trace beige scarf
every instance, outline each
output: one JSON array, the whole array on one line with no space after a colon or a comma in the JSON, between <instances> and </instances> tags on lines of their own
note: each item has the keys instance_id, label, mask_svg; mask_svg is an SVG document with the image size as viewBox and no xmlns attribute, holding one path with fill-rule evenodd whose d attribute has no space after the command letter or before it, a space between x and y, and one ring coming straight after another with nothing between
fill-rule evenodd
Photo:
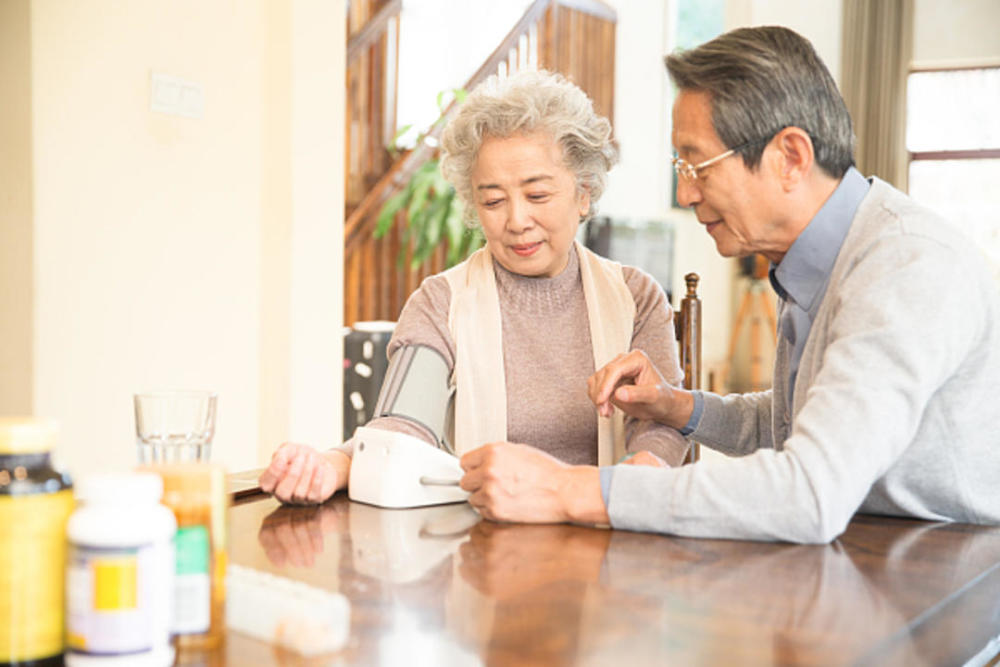
<instances>
[{"instance_id":1,"label":"beige scarf","mask_svg":"<svg viewBox=\"0 0 1000 667\"><path fill-rule=\"evenodd\" d=\"M507 440L507 397L501 334L501 316L491 253L484 247L462 263L445 272L451 293L449 317L449 328L455 344L455 362L451 382L457 388L455 410L455 433L452 441L459 456L483 444ZM634 299L625 282L620 264L600 257L576 242L589 321L595 368L599 369L619 354L627 352L630 347L636 310ZM625 453L623 414L617 410L611 418L599 417L598 461L601 466L615 464Z\"/></svg>"}]
</instances>

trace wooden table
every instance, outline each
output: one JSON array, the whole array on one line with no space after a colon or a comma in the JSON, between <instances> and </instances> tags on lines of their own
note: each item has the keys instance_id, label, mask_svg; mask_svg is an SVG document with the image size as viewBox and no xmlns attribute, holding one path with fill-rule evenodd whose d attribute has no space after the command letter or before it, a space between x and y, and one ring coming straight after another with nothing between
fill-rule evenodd
<instances>
[{"instance_id":1,"label":"wooden table","mask_svg":"<svg viewBox=\"0 0 1000 667\"><path fill-rule=\"evenodd\" d=\"M565 525L505 525L483 521L465 504L410 510L384 510L350 502L342 494L318 508L282 507L268 496L245 497L230 510L231 561L344 593L352 604L351 639L341 653L307 661L231 632L224 651L194 663L274 665L351 664L376 665L601 665L790 664L955 665L1000 652L1000 529L858 515L833 545L813 546L677 538Z\"/></svg>"}]
</instances>

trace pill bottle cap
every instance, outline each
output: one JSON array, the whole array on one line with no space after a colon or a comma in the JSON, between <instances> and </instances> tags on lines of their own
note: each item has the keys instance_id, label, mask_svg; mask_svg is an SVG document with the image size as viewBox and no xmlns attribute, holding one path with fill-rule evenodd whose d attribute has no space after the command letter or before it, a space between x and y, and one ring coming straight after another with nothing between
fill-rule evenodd
<instances>
[{"instance_id":1,"label":"pill bottle cap","mask_svg":"<svg viewBox=\"0 0 1000 667\"><path fill-rule=\"evenodd\" d=\"M33 417L0 417L0 455L7 454L30 454L47 452L52 450L56 442L58 434L58 426L55 421Z\"/></svg>"},{"instance_id":2,"label":"pill bottle cap","mask_svg":"<svg viewBox=\"0 0 1000 667\"><path fill-rule=\"evenodd\" d=\"M77 482L75 489L75 494L78 501L91 504L106 503L158 503L163 493L163 484L159 476L147 473L102 473L84 477Z\"/></svg>"}]
</instances>

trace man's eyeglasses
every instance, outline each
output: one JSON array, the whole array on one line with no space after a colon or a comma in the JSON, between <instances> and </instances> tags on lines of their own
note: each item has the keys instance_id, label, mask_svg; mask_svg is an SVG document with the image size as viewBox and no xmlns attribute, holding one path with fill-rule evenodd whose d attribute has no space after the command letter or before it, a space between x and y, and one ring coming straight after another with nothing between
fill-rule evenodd
<instances>
[{"instance_id":1,"label":"man's eyeglasses","mask_svg":"<svg viewBox=\"0 0 1000 667\"><path fill-rule=\"evenodd\" d=\"M745 143L730 149L714 157L694 165L679 157L674 157L671 161L677 175L684 178L690 182L695 182L699 177L699 172L704 169L729 157L746 147L764 141L764 139L757 139Z\"/></svg>"}]
</instances>

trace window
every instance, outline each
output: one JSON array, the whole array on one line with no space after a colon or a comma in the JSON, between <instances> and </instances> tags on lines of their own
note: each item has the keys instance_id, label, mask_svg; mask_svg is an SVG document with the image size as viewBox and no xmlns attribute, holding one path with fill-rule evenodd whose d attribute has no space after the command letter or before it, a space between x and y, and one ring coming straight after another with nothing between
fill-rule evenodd
<instances>
[{"instance_id":1,"label":"window","mask_svg":"<svg viewBox=\"0 0 1000 667\"><path fill-rule=\"evenodd\" d=\"M994 266L994 272L1000 280L1000 186L1000 113L1000 67L987 68L915 71L908 76L907 123L907 147L910 153L909 194L917 201L935 210L964 229L983 250Z\"/></svg>"},{"instance_id":2,"label":"window","mask_svg":"<svg viewBox=\"0 0 1000 667\"><path fill-rule=\"evenodd\" d=\"M724 16L725 4L724 0L679 0L677 4L676 39L676 47L682 49L690 49L712 39L722 33L724 26Z\"/></svg>"},{"instance_id":3,"label":"window","mask_svg":"<svg viewBox=\"0 0 1000 667\"><path fill-rule=\"evenodd\" d=\"M724 28L725 0L678 0L674 6L676 10L674 41L675 49L682 50L693 48L712 39L722 33ZM671 203L674 208L680 208L676 195L677 191L677 177L671 168Z\"/></svg>"}]
</instances>

